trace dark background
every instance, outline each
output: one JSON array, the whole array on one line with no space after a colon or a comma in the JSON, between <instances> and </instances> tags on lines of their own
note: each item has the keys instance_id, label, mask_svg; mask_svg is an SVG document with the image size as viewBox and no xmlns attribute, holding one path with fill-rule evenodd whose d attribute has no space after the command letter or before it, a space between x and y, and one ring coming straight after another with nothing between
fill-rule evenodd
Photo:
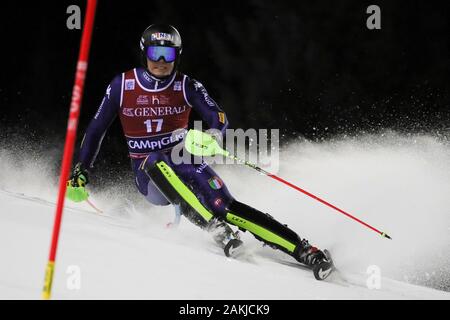
<instances>
[{"instance_id":1,"label":"dark background","mask_svg":"<svg viewBox=\"0 0 450 320\"><path fill-rule=\"evenodd\" d=\"M170 0L130 1L99 0L79 129L77 145L101 101L108 84L115 75L138 65L139 42L142 31L151 23L171 23L181 32L184 48L180 70L203 83L213 98L223 107L233 128L279 128L283 135L282 143L299 136L316 141L343 135L355 135L366 132L377 134L389 129L407 133L425 132L450 138L450 15L448 1L418 0L367 1L363 0L269 1L174 1ZM58 177L81 34L81 30L67 30L67 6L78 3L84 11L85 1L61 1L0 1L0 148L16 154L17 159L40 162L49 158ZM121 193L135 194L126 145L117 119L105 139L94 170L90 173L91 188L104 188L120 182ZM366 25L366 8L372 4L381 6L381 30L367 30ZM433 287L448 290L447 284L441 284L440 279Z\"/></svg>"},{"instance_id":2,"label":"dark background","mask_svg":"<svg viewBox=\"0 0 450 320\"><path fill-rule=\"evenodd\" d=\"M391 129L407 132L432 132L446 135L450 127L450 21L449 6L439 1L174 1L165 0L121 2L99 0L79 132L80 138L101 101L107 85L114 76L137 65L140 34L150 23L172 23L180 31L184 46L180 70L202 82L216 101L222 106L234 128L280 128L285 141L294 136L301 136L314 140L332 137L338 134L353 134ZM67 6L79 3L84 13L85 1L56 1L16 4L13 8L2 3L0 26L2 49L2 64L0 90L0 138L20 138L39 143L46 141L61 147L64 139L81 31L66 29ZM100 158L113 153L120 162L128 156L118 120L113 125L104 141ZM367 7L374 3L381 7L381 30L366 29Z\"/></svg>"}]
</instances>

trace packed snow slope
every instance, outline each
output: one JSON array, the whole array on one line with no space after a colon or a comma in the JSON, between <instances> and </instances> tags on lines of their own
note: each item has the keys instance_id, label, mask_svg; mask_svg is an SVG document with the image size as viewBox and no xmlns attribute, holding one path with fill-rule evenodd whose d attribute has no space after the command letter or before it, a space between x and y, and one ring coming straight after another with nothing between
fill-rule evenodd
<instances>
[{"instance_id":1,"label":"packed snow slope","mask_svg":"<svg viewBox=\"0 0 450 320\"><path fill-rule=\"evenodd\" d=\"M392 132L381 135L367 135L317 143L294 141L281 152L278 175L342 208L391 235L393 240L388 240L314 200L248 168L236 166L216 166L217 170L235 197L275 217L321 248L329 248L340 271L322 283L315 280L311 271L298 267L292 258L266 247L247 233L243 235L246 248L245 255L235 260L226 258L221 250L215 246L209 235L183 219L177 229L166 228L166 223L174 218L173 208L152 206L135 193L132 180L118 183L113 187L96 188L91 193L91 201L105 212L99 215L85 203L77 204L66 201L54 279L53 298L60 299L450 299L450 275L450 148L448 142L428 135L403 136ZM0 299L39 299L47 260L55 209L57 178L53 172L60 155L35 157L27 152L2 146L0 152ZM381 279L377 288L369 290L367 283L378 284L370 272L380 271Z\"/></svg>"}]
</instances>

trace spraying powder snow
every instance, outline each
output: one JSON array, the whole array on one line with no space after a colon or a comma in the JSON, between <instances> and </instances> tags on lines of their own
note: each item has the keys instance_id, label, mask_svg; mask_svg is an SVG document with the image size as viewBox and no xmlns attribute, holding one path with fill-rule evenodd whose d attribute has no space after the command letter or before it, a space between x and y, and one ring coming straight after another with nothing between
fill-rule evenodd
<instances>
[{"instance_id":1,"label":"spraying powder snow","mask_svg":"<svg viewBox=\"0 0 450 320\"><path fill-rule=\"evenodd\" d=\"M444 139L429 135L401 135L391 131L378 135L363 135L315 143L302 140L293 141L280 152L280 169L278 175L341 208L392 236L392 241L383 238L367 228L316 201L248 168L236 165L215 167L233 195L239 200L270 214L283 223L287 224L301 236L320 247L330 249L338 267L344 275L365 274L375 267L383 277L450 291L450 144ZM97 181L92 181L91 192L96 205L107 212L122 211L116 208L125 208L129 215L117 214L116 217L128 222L141 235L147 235L176 243L185 243L187 237L193 246L202 247L206 236L184 219L177 235L167 233L160 227L172 218L173 212L172 208L152 206L139 196L130 177L127 181L109 182L107 187L95 185ZM56 168L60 155L58 151L46 151L14 150L4 145L0 153L0 189L54 202L56 198L57 182ZM246 234L245 242L257 252L261 246L260 242ZM264 248L264 255L280 256L279 252ZM2 245L12 241L3 235L1 241ZM66 202L66 206L74 208L81 205ZM51 212L44 220L51 226Z\"/></svg>"}]
</instances>

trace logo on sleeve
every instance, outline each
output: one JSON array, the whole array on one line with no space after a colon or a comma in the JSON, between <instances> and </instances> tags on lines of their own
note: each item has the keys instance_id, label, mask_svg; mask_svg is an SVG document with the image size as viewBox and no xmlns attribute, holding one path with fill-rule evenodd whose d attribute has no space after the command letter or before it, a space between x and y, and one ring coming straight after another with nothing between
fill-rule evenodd
<instances>
[{"instance_id":1,"label":"logo on sleeve","mask_svg":"<svg viewBox=\"0 0 450 320\"><path fill-rule=\"evenodd\" d=\"M106 92L106 94L108 98L108 101L110 99L111 85L108 85Z\"/></svg>"},{"instance_id":2,"label":"logo on sleeve","mask_svg":"<svg viewBox=\"0 0 450 320\"><path fill-rule=\"evenodd\" d=\"M106 98L104 97L100 106L98 109L97 113L95 114L94 119L96 119L97 120L99 115L100 115L101 112L104 105L105 100Z\"/></svg>"},{"instance_id":3,"label":"logo on sleeve","mask_svg":"<svg viewBox=\"0 0 450 320\"><path fill-rule=\"evenodd\" d=\"M219 118L219 122L223 124L225 124L225 114L223 112L219 112L218 114Z\"/></svg>"},{"instance_id":4,"label":"logo on sleeve","mask_svg":"<svg viewBox=\"0 0 450 320\"><path fill-rule=\"evenodd\" d=\"M135 80L133 79L126 79L125 82L125 90L127 91L134 90L135 88Z\"/></svg>"},{"instance_id":5,"label":"logo on sleeve","mask_svg":"<svg viewBox=\"0 0 450 320\"><path fill-rule=\"evenodd\" d=\"M209 166L208 165L206 162L204 162L196 169L196 173L201 174L204 170L205 169Z\"/></svg>"},{"instance_id":6,"label":"logo on sleeve","mask_svg":"<svg viewBox=\"0 0 450 320\"><path fill-rule=\"evenodd\" d=\"M210 106L212 107L216 106L215 102L209 97L208 93L204 87L201 83L195 80L193 83L194 88L202 94L205 102Z\"/></svg>"},{"instance_id":7,"label":"logo on sleeve","mask_svg":"<svg viewBox=\"0 0 450 320\"><path fill-rule=\"evenodd\" d=\"M195 80L193 84L195 89L196 89L197 92L199 89L203 87L203 85L199 82Z\"/></svg>"}]
</instances>

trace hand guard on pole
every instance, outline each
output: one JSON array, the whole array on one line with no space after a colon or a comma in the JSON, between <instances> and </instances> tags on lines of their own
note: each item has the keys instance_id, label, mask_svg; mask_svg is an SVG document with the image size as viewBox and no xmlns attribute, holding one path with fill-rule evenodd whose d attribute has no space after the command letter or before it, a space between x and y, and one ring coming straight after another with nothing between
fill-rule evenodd
<instances>
[{"instance_id":1,"label":"hand guard on pole","mask_svg":"<svg viewBox=\"0 0 450 320\"><path fill-rule=\"evenodd\" d=\"M67 182L66 197L70 200L74 202L80 202L84 201L88 199L89 195L85 187L89 182L89 176L88 172L80 162L75 167L70 178Z\"/></svg>"}]
</instances>

